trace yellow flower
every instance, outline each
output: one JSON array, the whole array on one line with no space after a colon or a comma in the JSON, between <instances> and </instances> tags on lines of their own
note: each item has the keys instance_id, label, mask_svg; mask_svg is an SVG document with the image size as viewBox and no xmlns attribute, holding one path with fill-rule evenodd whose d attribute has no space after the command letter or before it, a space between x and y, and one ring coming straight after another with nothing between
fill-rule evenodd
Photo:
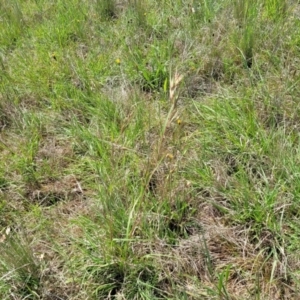
<instances>
[{"instance_id":1,"label":"yellow flower","mask_svg":"<svg viewBox=\"0 0 300 300\"><path fill-rule=\"evenodd\" d=\"M118 58L115 60L116 64L120 64L121 62L122 61Z\"/></svg>"},{"instance_id":2,"label":"yellow flower","mask_svg":"<svg viewBox=\"0 0 300 300\"><path fill-rule=\"evenodd\" d=\"M181 119L177 119L177 124L179 125L183 124L182 123Z\"/></svg>"},{"instance_id":3,"label":"yellow flower","mask_svg":"<svg viewBox=\"0 0 300 300\"><path fill-rule=\"evenodd\" d=\"M171 160L175 158L174 157L173 154L169 153L166 155L166 159L167 158Z\"/></svg>"}]
</instances>

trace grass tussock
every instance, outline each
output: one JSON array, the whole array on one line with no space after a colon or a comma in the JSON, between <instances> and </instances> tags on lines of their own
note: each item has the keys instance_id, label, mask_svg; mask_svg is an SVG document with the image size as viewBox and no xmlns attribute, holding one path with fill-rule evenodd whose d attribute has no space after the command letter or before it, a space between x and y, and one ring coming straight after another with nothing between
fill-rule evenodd
<instances>
[{"instance_id":1,"label":"grass tussock","mask_svg":"<svg viewBox=\"0 0 300 300\"><path fill-rule=\"evenodd\" d=\"M300 276L299 209L299 113L299 10L297 1L185 1L91 1L83 0L51 1L1 1L0 6L0 299L259 299L264 300L299 299Z\"/></svg>"}]
</instances>

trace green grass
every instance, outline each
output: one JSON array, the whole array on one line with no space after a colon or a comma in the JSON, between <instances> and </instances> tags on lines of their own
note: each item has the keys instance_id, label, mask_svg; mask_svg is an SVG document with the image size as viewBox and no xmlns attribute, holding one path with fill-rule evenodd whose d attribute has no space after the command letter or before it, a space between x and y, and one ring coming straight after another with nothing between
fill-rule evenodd
<instances>
[{"instance_id":1,"label":"green grass","mask_svg":"<svg viewBox=\"0 0 300 300\"><path fill-rule=\"evenodd\" d=\"M299 10L297 1L272 0L264 1L166 1L68 0L64 1L0 0L0 299L204 299L299 299L300 232L299 227L300 161L299 46Z\"/></svg>"}]
</instances>

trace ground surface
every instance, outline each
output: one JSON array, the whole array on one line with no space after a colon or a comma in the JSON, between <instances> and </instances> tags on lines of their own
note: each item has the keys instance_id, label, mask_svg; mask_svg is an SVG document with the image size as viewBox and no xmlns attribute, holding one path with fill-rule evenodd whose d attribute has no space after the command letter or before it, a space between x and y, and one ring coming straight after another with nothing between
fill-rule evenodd
<instances>
[{"instance_id":1,"label":"ground surface","mask_svg":"<svg viewBox=\"0 0 300 300\"><path fill-rule=\"evenodd\" d=\"M300 10L298 1L268 0L179 1L47 0L0 0L0 293L1 299L253 299L300 299L300 223L300 104Z\"/></svg>"}]
</instances>

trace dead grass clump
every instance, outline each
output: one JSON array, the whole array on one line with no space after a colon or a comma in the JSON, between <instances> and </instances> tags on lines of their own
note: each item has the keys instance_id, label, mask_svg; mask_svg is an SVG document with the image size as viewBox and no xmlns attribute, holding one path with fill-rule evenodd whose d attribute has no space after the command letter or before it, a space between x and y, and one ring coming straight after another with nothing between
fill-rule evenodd
<instances>
[{"instance_id":1,"label":"dead grass clump","mask_svg":"<svg viewBox=\"0 0 300 300\"><path fill-rule=\"evenodd\" d=\"M205 204L199 209L202 213L194 217L198 224L198 229L193 230L190 235L181 235L177 232L177 244L167 243L166 235L163 239L157 239L147 243L136 243L132 249L137 256L149 256L153 259L153 263L160 271L158 286L168 293L172 291L171 285L177 292L182 289L197 299L197 294L205 297L200 299L217 299L225 297L232 299L246 299L260 295L261 299L270 299L271 295L276 299L281 299L295 295L292 281L287 275L287 262L283 250L279 245L276 237L269 232L264 231L255 241L251 238L252 230L243 226L230 226L224 222L224 217L218 213L213 205ZM218 291L214 296L207 291Z\"/></svg>"},{"instance_id":2,"label":"dead grass clump","mask_svg":"<svg viewBox=\"0 0 300 300\"><path fill-rule=\"evenodd\" d=\"M34 250L41 266L42 266L41 273L41 287L39 295L42 299L50 300L55 299L81 299L80 283L74 278L74 274L69 274L66 269L66 262L62 259L61 255L56 252L51 244L44 241L35 245Z\"/></svg>"},{"instance_id":3,"label":"dead grass clump","mask_svg":"<svg viewBox=\"0 0 300 300\"><path fill-rule=\"evenodd\" d=\"M217 82L209 77L199 74L190 72L190 73L186 78L184 82L185 87L185 91L182 95L191 98L196 98L202 96L209 95L207 94L212 94L216 91L217 87Z\"/></svg>"},{"instance_id":4,"label":"dead grass clump","mask_svg":"<svg viewBox=\"0 0 300 300\"><path fill-rule=\"evenodd\" d=\"M270 100L264 103L262 107L258 110L260 112L259 116L262 122L268 129L275 128L279 129L282 128L287 129L292 132L299 129L299 113L300 109L297 101L288 95L273 95L275 96L270 95Z\"/></svg>"},{"instance_id":5,"label":"dead grass clump","mask_svg":"<svg viewBox=\"0 0 300 300\"><path fill-rule=\"evenodd\" d=\"M245 245L242 235L238 237L235 233L238 228L228 228L221 226L210 226L212 227L203 226L204 234L200 233L181 240L177 246L171 248L166 245L163 247L158 245L152 247L152 252L157 259L156 262L161 267L162 277L171 280L175 286L185 289L191 293L196 290L202 295L206 295L207 289L217 286L221 276L227 272L226 277L222 283L228 294L235 296L238 289L239 295L249 295L249 288L255 285L255 281L246 280L246 273L249 273L254 264L257 259L253 254L253 247L247 251L242 251ZM195 287L191 282L191 278L197 278ZM220 294L224 293L220 290ZM242 231L239 228L238 232Z\"/></svg>"},{"instance_id":6,"label":"dead grass clump","mask_svg":"<svg viewBox=\"0 0 300 300\"><path fill-rule=\"evenodd\" d=\"M52 137L52 136L48 136L43 140L35 158L36 163L38 168L44 166L42 165L46 162L49 168L53 171L58 172L65 168L71 163L73 158L74 158L74 154L71 145L68 141L63 141Z\"/></svg>"},{"instance_id":7,"label":"dead grass clump","mask_svg":"<svg viewBox=\"0 0 300 300\"><path fill-rule=\"evenodd\" d=\"M197 289L199 289L199 282L201 282L203 288L200 293L204 295L207 290L213 287L216 288L221 283L222 287L219 292L222 297L226 295L239 296L249 296L249 291L253 289L256 285L255 280L248 277L254 267L258 267L263 260L262 255L260 258L255 255L253 247L246 244L243 236L237 236L236 233L241 231L241 229L235 228L228 228L221 226L203 226L204 234L193 235L186 239L181 240L178 246L172 249L168 249L168 254L162 255L166 252L159 251L162 259L158 261L161 264L164 275L173 280L183 288L193 289L189 279L194 277L197 278ZM189 273L189 277L184 275Z\"/></svg>"},{"instance_id":8,"label":"dead grass clump","mask_svg":"<svg viewBox=\"0 0 300 300\"><path fill-rule=\"evenodd\" d=\"M5 102L0 104L0 131L1 131L7 128L12 124L14 118L13 114L14 115L11 107L7 107L7 103L6 105Z\"/></svg>"},{"instance_id":9,"label":"dead grass clump","mask_svg":"<svg viewBox=\"0 0 300 300\"><path fill-rule=\"evenodd\" d=\"M38 189L32 190L27 191L27 195L32 202L38 204L42 206L51 206L57 203L57 202L66 201L66 200L71 201L82 197L83 193L83 190L80 184L73 175L65 177L61 180L52 181L41 183Z\"/></svg>"}]
</instances>

